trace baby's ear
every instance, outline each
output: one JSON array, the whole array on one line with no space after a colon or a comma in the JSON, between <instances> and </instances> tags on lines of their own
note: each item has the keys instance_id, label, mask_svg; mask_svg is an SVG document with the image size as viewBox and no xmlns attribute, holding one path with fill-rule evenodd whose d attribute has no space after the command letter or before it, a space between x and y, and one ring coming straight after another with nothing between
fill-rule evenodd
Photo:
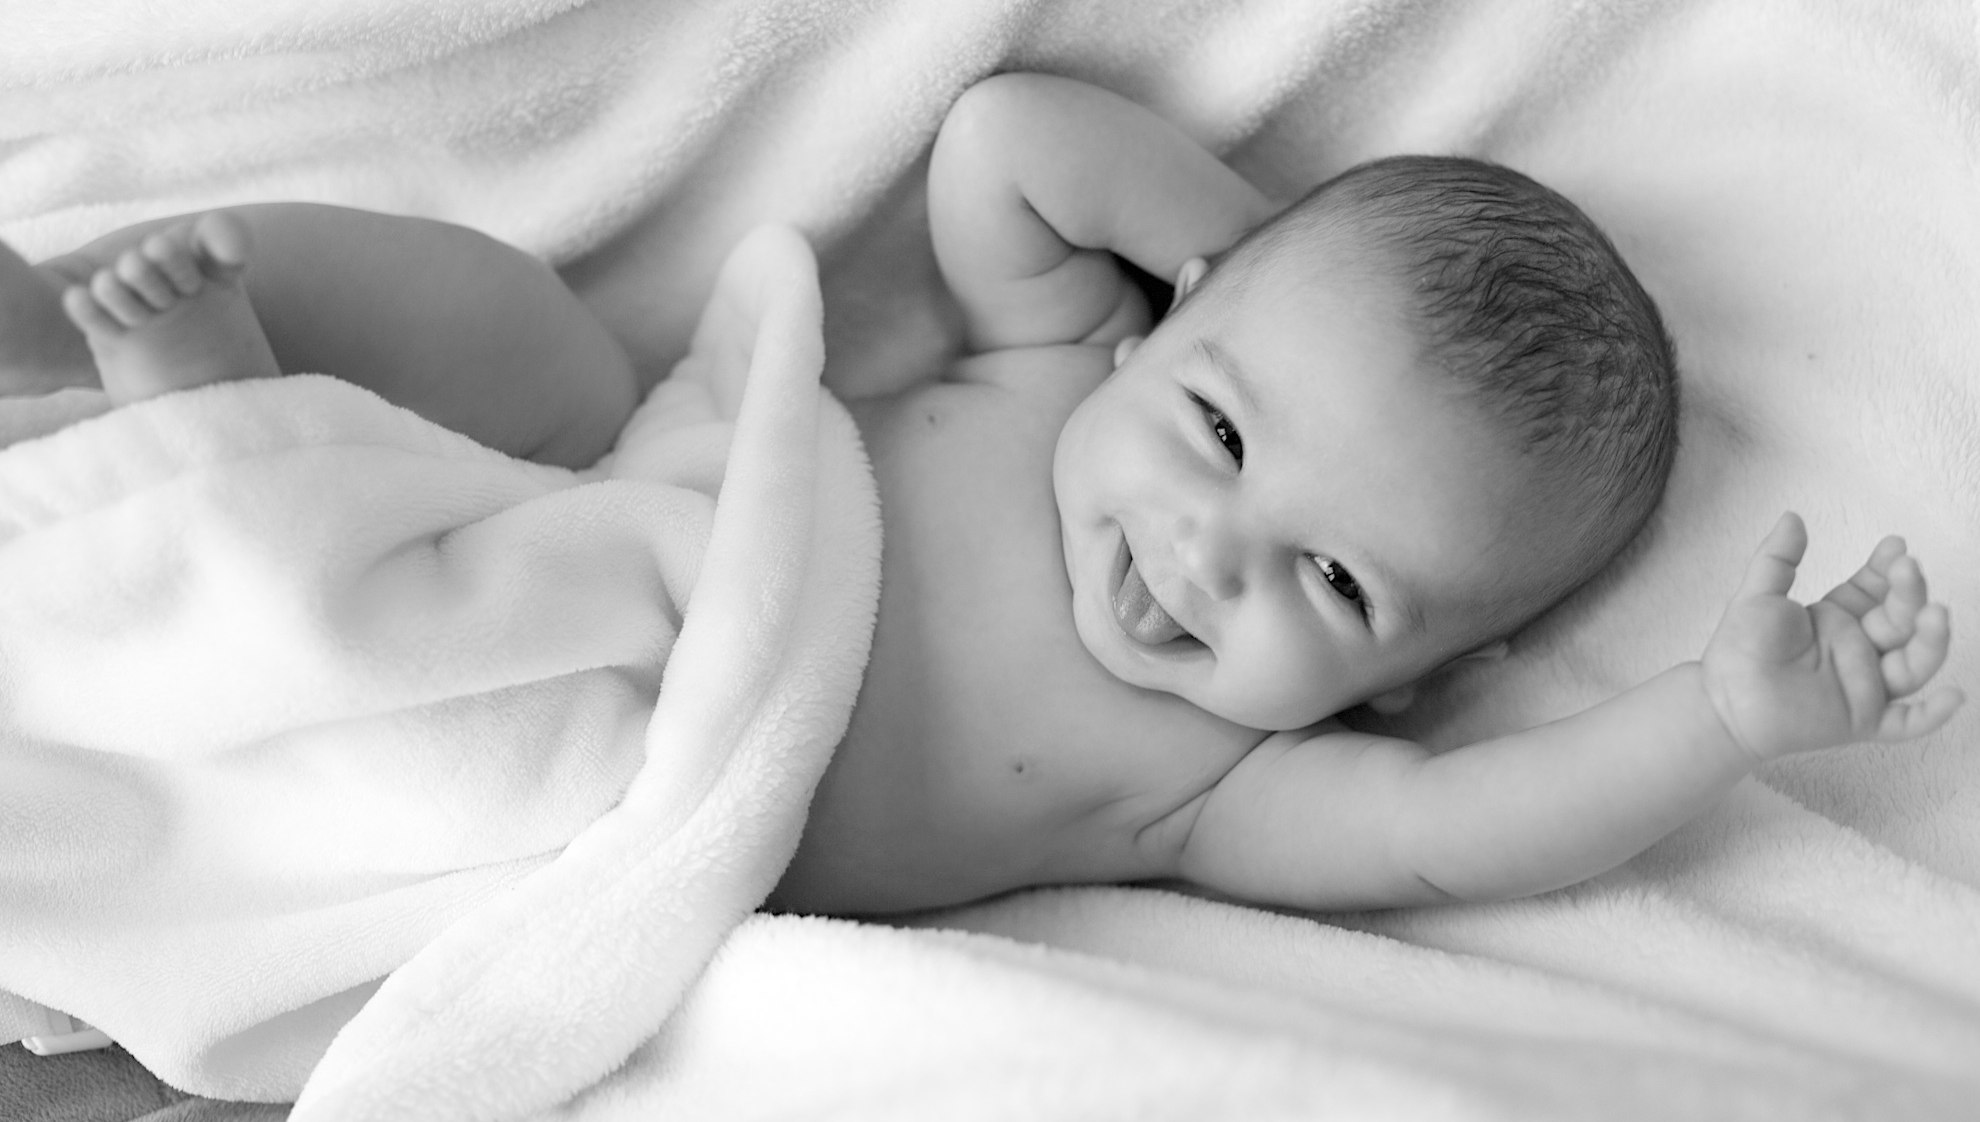
<instances>
[{"instance_id":1,"label":"baby's ear","mask_svg":"<svg viewBox=\"0 0 1980 1122\"><path fill-rule=\"evenodd\" d=\"M1201 257L1191 257L1179 269L1174 286L1170 311L1174 311L1194 289L1207 273L1209 268L1207 260Z\"/></svg>"},{"instance_id":2,"label":"baby's ear","mask_svg":"<svg viewBox=\"0 0 1980 1122\"><path fill-rule=\"evenodd\" d=\"M1416 685L1412 683L1391 690L1369 699L1366 704L1377 713L1387 716L1392 716L1400 713L1414 702L1416 694Z\"/></svg>"}]
</instances>

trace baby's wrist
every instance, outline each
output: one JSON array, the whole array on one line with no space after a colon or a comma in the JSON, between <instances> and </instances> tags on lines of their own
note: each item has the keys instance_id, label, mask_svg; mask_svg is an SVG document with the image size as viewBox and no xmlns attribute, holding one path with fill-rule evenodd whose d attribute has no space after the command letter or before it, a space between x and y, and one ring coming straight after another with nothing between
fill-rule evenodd
<instances>
[{"instance_id":1,"label":"baby's wrist","mask_svg":"<svg viewBox=\"0 0 1980 1122\"><path fill-rule=\"evenodd\" d=\"M1705 734L1728 753L1733 754L1749 769L1757 767L1769 759L1766 754L1756 750L1739 734L1732 712L1730 697L1709 673L1701 661L1694 660L1680 664L1671 672L1687 680L1693 707Z\"/></svg>"}]
</instances>

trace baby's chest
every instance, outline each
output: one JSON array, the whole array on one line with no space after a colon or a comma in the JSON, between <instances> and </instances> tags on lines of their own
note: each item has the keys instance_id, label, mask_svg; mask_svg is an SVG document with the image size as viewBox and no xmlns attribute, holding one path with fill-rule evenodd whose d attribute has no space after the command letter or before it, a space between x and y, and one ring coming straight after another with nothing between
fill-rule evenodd
<instances>
[{"instance_id":1,"label":"baby's chest","mask_svg":"<svg viewBox=\"0 0 1980 1122\"><path fill-rule=\"evenodd\" d=\"M895 757L887 772L917 777L912 798L963 845L1027 851L1005 854L1014 863L1048 862L1062 875L1134 876L1128 848L1137 829L1205 789L1257 738L1170 696L1130 687L1109 675L1084 649L1073 626L1050 466L1058 432L1071 405L968 385L943 387L898 401L882 425L864 419L883 501L884 541L882 599L874 650L849 749Z\"/></svg>"},{"instance_id":2,"label":"baby's chest","mask_svg":"<svg viewBox=\"0 0 1980 1122\"><path fill-rule=\"evenodd\" d=\"M854 408L877 478L890 531L897 524L911 533L926 529L925 538L954 538L959 525L979 525L984 520L1057 519L1051 493L1051 463L1059 433L1077 400L1070 395L1017 394L989 385L938 383L883 401Z\"/></svg>"}]
</instances>

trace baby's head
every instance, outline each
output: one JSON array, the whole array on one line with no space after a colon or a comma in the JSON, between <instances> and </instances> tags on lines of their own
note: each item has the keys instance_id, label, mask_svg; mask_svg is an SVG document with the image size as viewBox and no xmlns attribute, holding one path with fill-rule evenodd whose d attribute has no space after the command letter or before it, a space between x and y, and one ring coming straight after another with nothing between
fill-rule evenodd
<instances>
[{"instance_id":1,"label":"baby's head","mask_svg":"<svg viewBox=\"0 0 1980 1122\"><path fill-rule=\"evenodd\" d=\"M1238 723L1262 729L1298 728L1365 701L1402 702L1411 683L1448 661L1495 644L1592 577L1637 533L1658 501L1675 453L1678 391L1671 346L1654 305L1594 223L1560 195L1508 169L1456 158L1396 157L1351 168L1248 236L1210 269L1194 261L1178 280L1176 308L1147 339L1123 342L1115 371L1067 420L1053 468L1076 625L1085 647L1120 680L1173 694Z\"/></svg>"}]
</instances>

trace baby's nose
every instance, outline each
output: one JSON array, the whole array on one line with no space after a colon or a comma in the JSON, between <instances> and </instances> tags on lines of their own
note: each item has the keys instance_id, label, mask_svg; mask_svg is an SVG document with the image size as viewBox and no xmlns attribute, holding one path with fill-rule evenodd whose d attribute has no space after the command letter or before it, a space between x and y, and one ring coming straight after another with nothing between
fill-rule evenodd
<instances>
[{"instance_id":1,"label":"baby's nose","mask_svg":"<svg viewBox=\"0 0 1980 1122\"><path fill-rule=\"evenodd\" d=\"M1187 578L1213 600L1224 600L1236 596L1243 589L1242 552L1236 535L1224 519L1212 516L1207 518L1185 517L1178 522L1175 553L1178 565Z\"/></svg>"}]
</instances>

